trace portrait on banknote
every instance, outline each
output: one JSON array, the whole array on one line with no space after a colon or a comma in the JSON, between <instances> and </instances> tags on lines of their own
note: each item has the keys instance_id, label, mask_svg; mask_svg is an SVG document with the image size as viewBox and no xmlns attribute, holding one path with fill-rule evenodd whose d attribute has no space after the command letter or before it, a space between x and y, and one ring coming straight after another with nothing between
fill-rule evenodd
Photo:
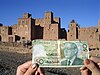
<instances>
[{"instance_id":1,"label":"portrait on banknote","mask_svg":"<svg viewBox=\"0 0 100 75\"><path fill-rule=\"evenodd\" d=\"M83 64L83 60L88 57L88 53L86 52L88 52L88 48L86 43L85 42L83 43L84 42L72 41L61 41L61 48L62 54L61 55L63 56L60 62L62 66L67 66L65 65L70 66L84 65Z\"/></svg>"},{"instance_id":2,"label":"portrait on banknote","mask_svg":"<svg viewBox=\"0 0 100 75\"><path fill-rule=\"evenodd\" d=\"M59 67L74 66L78 66L83 65L83 61L84 59L89 57L88 49L88 45L87 42L83 41L71 41L59 40L55 41L47 40L33 40L32 43L33 46L32 51L33 55L32 53L32 63L37 63L41 66L46 67Z\"/></svg>"}]
</instances>

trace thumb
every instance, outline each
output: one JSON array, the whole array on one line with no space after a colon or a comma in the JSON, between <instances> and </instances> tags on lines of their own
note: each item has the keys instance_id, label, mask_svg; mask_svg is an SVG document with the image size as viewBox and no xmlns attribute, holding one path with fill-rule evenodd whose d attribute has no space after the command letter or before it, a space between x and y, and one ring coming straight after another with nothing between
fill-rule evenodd
<instances>
[{"instance_id":1,"label":"thumb","mask_svg":"<svg viewBox=\"0 0 100 75\"><path fill-rule=\"evenodd\" d=\"M85 59L84 62L85 66L92 72L92 75L100 75L100 71L99 70L94 63L94 62L88 59Z\"/></svg>"}]
</instances>

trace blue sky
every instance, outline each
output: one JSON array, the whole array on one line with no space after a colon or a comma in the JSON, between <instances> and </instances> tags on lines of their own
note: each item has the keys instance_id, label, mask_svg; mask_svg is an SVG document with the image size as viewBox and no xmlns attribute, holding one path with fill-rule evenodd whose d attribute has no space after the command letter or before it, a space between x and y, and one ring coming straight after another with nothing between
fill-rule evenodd
<instances>
[{"instance_id":1,"label":"blue sky","mask_svg":"<svg viewBox=\"0 0 100 75\"><path fill-rule=\"evenodd\" d=\"M32 17L35 18L43 18L44 16L44 12L48 11L52 11L54 13L54 17L60 17L61 19L61 27L65 28L67 29L69 24L72 19L73 19L81 26L79 27L84 27L97 26L98 22L99 19L100 21L100 1L98 0L0 0L0 23L3 23L5 25L10 25L17 24L18 18L21 18L23 14L24 13L28 13L32 14Z\"/></svg>"}]
</instances>

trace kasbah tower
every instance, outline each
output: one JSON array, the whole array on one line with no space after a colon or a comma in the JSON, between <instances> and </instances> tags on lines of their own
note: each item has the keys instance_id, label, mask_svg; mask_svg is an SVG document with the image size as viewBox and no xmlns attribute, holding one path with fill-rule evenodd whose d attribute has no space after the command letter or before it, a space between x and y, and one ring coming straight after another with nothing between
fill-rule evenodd
<instances>
[{"instance_id":1,"label":"kasbah tower","mask_svg":"<svg viewBox=\"0 0 100 75\"><path fill-rule=\"evenodd\" d=\"M0 24L0 41L5 42L14 42L21 41L19 42L26 41L31 41L35 39L52 40L64 39L68 41L87 41L89 46L89 49L92 50L100 50L100 19L97 26L93 27L84 28L80 28L80 26L74 21L76 20L73 20L70 22L68 31L65 30L65 28L61 28L60 19L60 17L53 17L53 13L51 12L45 12L44 14L44 18L32 18L32 15L28 13L24 13L22 18L18 18L18 23L14 25L10 26L5 26L2 24Z\"/></svg>"}]
</instances>

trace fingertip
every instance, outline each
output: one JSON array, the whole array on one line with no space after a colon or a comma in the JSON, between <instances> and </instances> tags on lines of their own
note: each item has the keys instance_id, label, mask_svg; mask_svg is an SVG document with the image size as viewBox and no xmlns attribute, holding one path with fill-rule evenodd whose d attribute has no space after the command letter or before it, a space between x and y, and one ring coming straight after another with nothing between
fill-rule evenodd
<instances>
[{"instance_id":1,"label":"fingertip","mask_svg":"<svg viewBox=\"0 0 100 75\"><path fill-rule=\"evenodd\" d=\"M81 70L82 75L88 75L88 69L84 69L86 70Z\"/></svg>"},{"instance_id":2,"label":"fingertip","mask_svg":"<svg viewBox=\"0 0 100 75\"><path fill-rule=\"evenodd\" d=\"M39 65L40 64L36 63L36 66L39 67Z\"/></svg>"},{"instance_id":3,"label":"fingertip","mask_svg":"<svg viewBox=\"0 0 100 75\"><path fill-rule=\"evenodd\" d=\"M85 66L86 65L90 64L90 60L89 59L85 59L84 62Z\"/></svg>"},{"instance_id":4,"label":"fingertip","mask_svg":"<svg viewBox=\"0 0 100 75\"><path fill-rule=\"evenodd\" d=\"M36 63L35 62L32 66L33 69L37 67L38 69L39 65Z\"/></svg>"},{"instance_id":5,"label":"fingertip","mask_svg":"<svg viewBox=\"0 0 100 75\"><path fill-rule=\"evenodd\" d=\"M87 69L85 65L84 64L81 68L80 66L80 70L82 70Z\"/></svg>"},{"instance_id":6,"label":"fingertip","mask_svg":"<svg viewBox=\"0 0 100 75\"><path fill-rule=\"evenodd\" d=\"M33 70L36 66L36 64L33 64L32 67Z\"/></svg>"}]
</instances>

